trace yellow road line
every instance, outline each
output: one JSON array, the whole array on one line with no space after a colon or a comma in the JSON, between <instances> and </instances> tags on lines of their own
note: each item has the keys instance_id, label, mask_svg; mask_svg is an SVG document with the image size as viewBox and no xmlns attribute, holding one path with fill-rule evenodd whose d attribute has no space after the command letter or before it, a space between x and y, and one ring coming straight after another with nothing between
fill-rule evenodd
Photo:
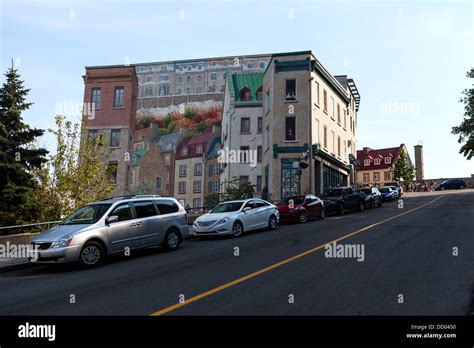
<instances>
[{"instance_id":1,"label":"yellow road line","mask_svg":"<svg viewBox=\"0 0 474 348\"><path fill-rule=\"evenodd\" d=\"M189 304L233 286L260 275L274 269L289 263L302 257L317 251L323 248L327 245L343 240L379 225L415 211L435 202L445 196L443 195L426 203L402 213L367 226L353 232L321 245L301 253L289 258L267 267L227 283L210 290L202 293L182 302L173 305L151 314L151 316L159 316L165 314Z\"/></svg>"}]
</instances>

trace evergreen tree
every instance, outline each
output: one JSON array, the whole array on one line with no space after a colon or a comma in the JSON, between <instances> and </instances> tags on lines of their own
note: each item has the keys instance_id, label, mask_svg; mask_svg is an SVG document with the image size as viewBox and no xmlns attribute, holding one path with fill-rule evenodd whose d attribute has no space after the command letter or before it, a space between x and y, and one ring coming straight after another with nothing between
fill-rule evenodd
<instances>
[{"instance_id":1,"label":"evergreen tree","mask_svg":"<svg viewBox=\"0 0 474 348\"><path fill-rule=\"evenodd\" d=\"M401 149L398 159L395 165L394 172L394 179L398 181L402 180L406 183L411 182L414 180L415 176L415 167L409 163L408 158L408 156L405 149Z\"/></svg>"},{"instance_id":2,"label":"evergreen tree","mask_svg":"<svg viewBox=\"0 0 474 348\"><path fill-rule=\"evenodd\" d=\"M33 144L36 138L43 135L44 130L33 128L23 122L22 112L29 109L32 104L26 101L26 97L29 92L23 85L24 81L20 80L20 75L13 65L5 74L6 80L0 90L0 225L10 225L34 220L40 209L33 200L36 183L31 174L33 170L40 168L46 161L45 157L48 151L42 148L35 148Z\"/></svg>"},{"instance_id":3,"label":"evergreen tree","mask_svg":"<svg viewBox=\"0 0 474 348\"><path fill-rule=\"evenodd\" d=\"M460 101L465 104L465 108L464 119L460 125L452 128L452 133L458 135L458 142L462 145L459 151L466 159L470 160L474 155L474 88L473 88L463 90L463 96ZM474 78L474 68L467 73L467 78Z\"/></svg>"}]
</instances>

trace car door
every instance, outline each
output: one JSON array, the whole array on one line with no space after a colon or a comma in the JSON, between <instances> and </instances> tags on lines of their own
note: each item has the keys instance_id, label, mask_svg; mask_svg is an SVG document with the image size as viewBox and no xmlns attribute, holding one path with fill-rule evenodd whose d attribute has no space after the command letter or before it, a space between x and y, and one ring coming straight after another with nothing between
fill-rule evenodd
<instances>
[{"instance_id":1,"label":"car door","mask_svg":"<svg viewBox=\"0 0 474 348\"><path fill-rule=\"evenodd\" d=\"M315 200L311 195L307 195L304 200L304 205L308 215L308 218L312 219L316 217L316 211Z\"/></svg>"},{"instance_id":2,"label":"car door","mask_svg":"<svg viewBox=\"0 0 474 348\"><path fill-rule=\"evenodd\" d=\"M108 216L118 216L118 221L109 223L107 224L108 246L110 253L123 252L126 247L132 249L141 246L141 242L137 236L136 225L130 203L123 203L116 206Z\"/></svg>"},{"instance_id":3,"label":"car door","mask_svg":"<svg viewBox=\"0 0 474 348\"><path fill-rule=\"evenodd\" d=\"M271 208L269 204L261 200L255 200L255 208L256 212L255 217L256 218L255 223L255 228L262 228L268 226L269 220L271 213Z\"/></svg>"},{"instance_id":4,"label":"car door","mask_svg":"<svg viewBox=\"0 0 474 348\"><path fill-rule=\"evenodd\" d=\"M345 188L344 191L344 198L346 207L350 208L354 208L355 207L358 205L358 195L356 194L354 194L353 190L350 188Z\"/></svg>"},{"instance_id":5,"label":"car door","mask_svg":"<svg viewBox=\"0 0 474 348\"><path fill-rule=\"evenodd\" d=\"M179 207L172 199L155 199L155 203L159 211L158 242L158 244L162 244L166 233L170 228L178 226L181 228L180 224L186 224L184 215L179 212Z\"/></svg>"},{"instance_id":6,"label":"car door","mask_svg":"<svg viewBox=\"0 0 474 348\"><path fill-rule=\"evenodd\" d=\"M247 202L242 209L243 209L242 219L244 224L244 229L248 231L256 228L257 220L257 211L256 207L255 202L256 201L252 200L248 202ZM248 210L244 211L245 208L251 208Z\"/></svg>"},{"instance_id":7,"label":"car door","mask_svg":"<svg viewBox=\"0 0 474 348\"><path fill-rule=\"evenodd\" d=\"M160 233L159 228L159 219L158 215L157 210L153 202L148 200L146 201L136 201L132 202L135 211L136 217L135 223L136 235L139 240L140 246L148 246L153 245L158 243L158 237Z\"/></svg>"}]
</instances>

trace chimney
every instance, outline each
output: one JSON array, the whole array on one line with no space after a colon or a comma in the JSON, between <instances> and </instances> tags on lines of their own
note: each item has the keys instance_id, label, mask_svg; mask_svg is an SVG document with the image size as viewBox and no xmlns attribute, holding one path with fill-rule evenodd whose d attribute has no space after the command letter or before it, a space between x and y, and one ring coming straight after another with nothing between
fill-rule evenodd
<instances>
[{"instance_id":1,"label":"chimney","mask_svg":"<svg viewBox=\"0 0 474 348\"><path fill-rule=\"evenodd\" d=\"M423 146L421 145L415 145L414 148L415 158L416 178L417 181L422 181L424 178L424 173L423 152Z\"/></svg>"},{"instance_id":2,"label":"chimney","mask_svg":"<svg viewBox=\"0 0 474 348\"><path fill-rule=\"evenodd\" d=\"M373 150L369 147L363 147L363 155L366 156L367 156L370 151L371 151Z\"/></svg>"}]
</instances>

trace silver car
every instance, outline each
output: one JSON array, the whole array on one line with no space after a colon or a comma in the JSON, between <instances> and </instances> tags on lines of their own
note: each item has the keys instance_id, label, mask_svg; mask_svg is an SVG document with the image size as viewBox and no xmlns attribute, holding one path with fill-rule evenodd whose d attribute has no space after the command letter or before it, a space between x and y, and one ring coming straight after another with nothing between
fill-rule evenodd
<instances>
[{"instance_id":1,"label":"silver car","mask_svg":"<svg viewBox=\"0 0 474 348\"><path fill-rule=\"evenodd\" d=\"M132 197L120 197L96 202L80 208L56 226L34 237L30 243L31 249L34 253L30 258L30 262L54 263L78 262L86 267L98 266L108 255L125 253L131 250L157 245L161 245L168 250L174 250L178 248L182 240L188 237L189 231L186 212L176 199L167 197L151 196L134 196Z\"/></svg>"},{"instance_id":2,"label":"silver car","mask_svg":"<svg viewBox=\"0 0 474 348\"><path fill-rule=\"evenodd\" d=\"M232 235L239 238L243 232L264 228L275 229L279 221L279 213L277 207L270 203L260 199L249 199L245 200L228 201L220 204L210 211L196 219L193 224L193 232L196 237L204 237L220 235Z\"/></svg>"}]
</instances>

